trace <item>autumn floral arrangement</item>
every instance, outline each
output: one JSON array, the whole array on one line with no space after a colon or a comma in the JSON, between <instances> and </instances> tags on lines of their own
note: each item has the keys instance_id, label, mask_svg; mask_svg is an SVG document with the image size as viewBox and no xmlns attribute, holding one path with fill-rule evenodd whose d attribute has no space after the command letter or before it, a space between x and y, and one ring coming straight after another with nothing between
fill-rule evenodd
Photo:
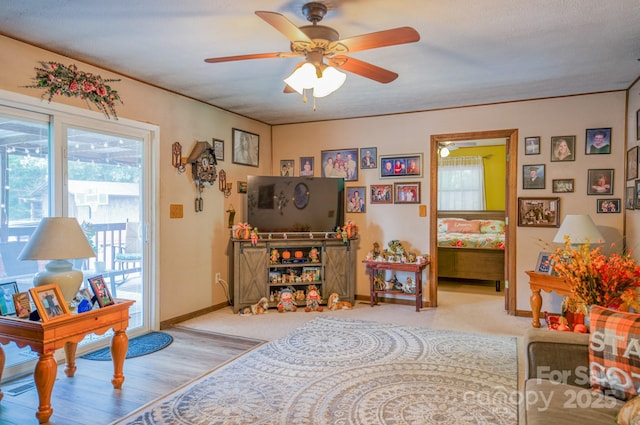
<instances>
[{"instance_id":1,"label":"autumn floral arrangement","mask_svg":"<svg viewBox=\"0 0 640 425\"><path fill-rule=\"evenodd\" d=\"M115 104L122 101L117 91L111 88L107 83L120 80L114 79L104 79L97 75L79 71L76 65L64 65L60 63L50 61L48 62L40 61L41 67L35 67L36 73L34 80L35 84L26 87L31 88L42 88L46 89L41 98L48 96L49 103L55 95L71 97L77 97L85 100L91 110L91 102L108 117L112 116L117 119Z\"/></svg>"},{"instance_id":2,"label":"autumn floral arrangement","mask_svg":"<svg viewBox=\"0 0 640 425\"><path fill-rule=\"evenodd\" d=\"M621 255L615 253L608 255L602 254L602 246L593 248L588 244L582 244L576 247L572 246L569 239L565 237L565 244L549 256L549 262L553 267L554 273L565 280L570 287L574 304L581 304L586 306L597 305L610 308L627 310L630 306L636 311L640 311L640 303L638 289L640 285L640 267L631 256L631 251Z\"/></svg>"}]
</instances>

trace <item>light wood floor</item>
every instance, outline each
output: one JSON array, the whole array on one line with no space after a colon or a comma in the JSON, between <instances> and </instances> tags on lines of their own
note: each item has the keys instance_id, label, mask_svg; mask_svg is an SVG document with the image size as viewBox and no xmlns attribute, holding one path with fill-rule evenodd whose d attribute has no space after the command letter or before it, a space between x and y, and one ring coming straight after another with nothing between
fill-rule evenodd
<instances>
[{"instance_id":1,"label":"light wood floor","mask_svg":"<svg viewBox=\"0 0 640 425\"><path fill-rule=\"evenodd\" d=\"M113 370L112 363L108 361L94 361L78 358L76 375L69 379L64 373L64 364L59 365L51 401L53 412L49 425L95 425L108 424L116 420L185 383L261 344L261 341L233 337L176 327L164 331L174 336L174 341L169 347L148 355L125 360L124 370L125 380L122 390L114 390L111 385ZM24 378L17 381L3 384L4 397L0 402L0 424L13 425L38 424L35 414L38 404L37 392L35 388L15 396L7 395L7 390L22 382L28 382L33 380Z\"/></svg>"}]
</instances>

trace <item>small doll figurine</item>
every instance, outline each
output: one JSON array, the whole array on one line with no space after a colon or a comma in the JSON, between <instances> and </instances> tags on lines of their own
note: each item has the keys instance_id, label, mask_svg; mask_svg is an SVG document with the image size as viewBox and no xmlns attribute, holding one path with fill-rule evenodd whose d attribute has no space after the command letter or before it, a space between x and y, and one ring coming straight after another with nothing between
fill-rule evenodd
<instances>
[{"instance_id":1,"label":"small doll figurine","mask_svg":"<svg viewBox=\"0 0 640 425\"><path fill-rule=\"evenodd\" d=\"M323 308L320 304L321 300L320 295L315 285L310 285L307 293L306 300L306 304L305 311L308 312L313 311L317 311L322 312Z\"/></svg>"},{"instance_id":2,"label":"small doll figurine","mask_svg":"<svg viewBox=\"0 0 640 425\"><path fill-rule=\"evenodd\" d=\"M251 232L251 242L252 246L255 246L257 244L259 237L257 228L253 228Z\"/></svg>"},{"instance_id":3,"label":"small doll figurine","mask_svg":"<svg viewBox=\"0 0 640 425\"><path fill-rule=\"evenodd\" d=\"M271 250L270 261L271 264L278 264L279 262L280 255L277 249L275 249L275 248Z\"/></svg>"},{"instance_id":4,"label":"small doll figurine","mask_svg":"<svg viewBox=\"0 0 640 425\"><path fill-rule=\"evenodd\" d=\"M289 289L282 289L280 293L280 300L277 305L277 310L281 313L290 311L294 312L297 311L297 308L293 301L293 292Z\"/></svg>"},{"instance_id":5,"label":"small doll figurine","mask_svg":"<svg viewBox=\"0 0 640 425\"><path fill-rule=\"evenodd\" d=\"M311 249L309 253L309 257L312 263L318 263L319 261L319 254L318 249L314 247L314 248Z\"/></svg>"}]
</instances>

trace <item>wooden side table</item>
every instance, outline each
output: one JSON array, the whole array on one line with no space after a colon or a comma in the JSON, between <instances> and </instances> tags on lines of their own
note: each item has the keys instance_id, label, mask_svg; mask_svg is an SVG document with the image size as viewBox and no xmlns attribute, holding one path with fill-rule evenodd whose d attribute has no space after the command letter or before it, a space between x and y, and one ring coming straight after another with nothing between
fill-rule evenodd
<instances>
[{"instance_id":1,"label":"wooden side table","mask_svg":"<svg viewBox=\"0 0 640 425\"><path fill-rule=\"evenodd\" d=\"M569 295L571 291L567 283L562 278L552 275L539 273L532 271L525 271L529 277L529 284L532 293L530 297L530 304L533 318L532 321L532 326L538 328L540 327L540 314L542 305L541 290L548 292L555 292L560 295Z\"/></svg>"},{"instance_id":2,"label":"wooden side table","mask_svg":"<svg viewBox=\"0 0 640 425\"><path fill-rule=\"evenodd\" d=\"M111 342L111 352L113 360L114 372L112 383L114 389L120 389L124 381L123 368L125 356L128 348L128 338L126 333L129 317L129 307L136 301L117 299L115 304L87 312L53 319L45 323L4 316L0 318L0 343L7 344L13 341L20 347L28 346L40 355L33 373L39 399L39 405L36 416L40 423L47 423L52 414L51 396L57 373L57 364L53 355L57 349L64 348L66 361L65 374L69 377L73 377L76 370L75 359L77 344L89 333L103 334L111 328L115 333ZM0 379L5 365L5 353L0 345ZM0 390L0 399L4 396Z\"/></svg>"},{"instance_id":3,"label":"wooden side table","mask_svg":"<svg viewBox=\"0 0 640 425\"><path fill-rule=\"evenodd\" d=\"M413 272L415 275L415 299L416 311L419 312L422 305L423 284L422 281L422 271L429 265L429 261L422 263L399 263L381 262L364 260L363 263L365 263L369 273L370 283L370 303L372 307L378 303L378 294L383 293L405 294L404 292L400 291L376 290L374 284L376 271L381 270L387 270L409 272Z\"/></svg>"}]
</instances>

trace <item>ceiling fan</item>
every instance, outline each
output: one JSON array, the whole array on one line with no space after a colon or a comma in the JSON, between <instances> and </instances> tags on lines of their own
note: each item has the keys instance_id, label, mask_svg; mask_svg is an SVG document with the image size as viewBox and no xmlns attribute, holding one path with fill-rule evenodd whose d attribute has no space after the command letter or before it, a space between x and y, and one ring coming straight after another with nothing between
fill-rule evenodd
<instances>
[{"instance_id":1,"label":"ceiling fan","mask_svg":"<svg viewBox=\"0 0 640 425\"><path fill-rule=\"evenodd\" d=\"M208 63L215 63L244 60L270 58L304 57L305 61L297 65L292 75L286 79L285 92L296 92L303 94L304 89L314 88L314 97L323 97L336 90L344 82L345 76L341 72L335 73L336 69L346 71L386 84L396 79L398 74L364 61L347 56L348 53L414 42L418 41L420 37L416 30L410 27L402 27L341 39L337 31L330 27L318 24L327 13L327 6L319 2L309 2L302 7L302 12L312 24L298 27L281 14L267 11L256 11L255 14L264 20L289 39L291 52L275 52L221 57L204 59ZM297 74L299 78L305 68L307 72L306 77L315 80L311 88L292 78ZM343 75L337 77L340 81L326 87L320 85L338 74Z\"/></svg>"}]
</instances>

